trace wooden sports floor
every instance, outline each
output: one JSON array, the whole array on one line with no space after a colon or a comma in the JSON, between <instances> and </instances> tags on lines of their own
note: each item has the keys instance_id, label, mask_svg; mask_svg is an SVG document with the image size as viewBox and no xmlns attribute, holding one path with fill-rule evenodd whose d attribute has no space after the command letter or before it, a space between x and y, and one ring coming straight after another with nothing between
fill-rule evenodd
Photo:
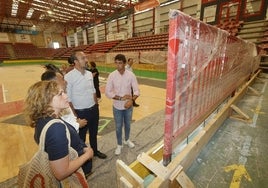
<instances>
[{"instance_id":1,"label":"wooden sports floor","mask_svg":"<svg viewBox=\"0 0 268 188\"><path fill-rule=\"evenodd\" d=\"M33 139L33 129L25 124L22 114L16 114L6 117L0 117L0 182L6 181L16 176L18 173L19 166L31 159L31 158L38 148ZM44 72L44 68L40 65L24 65L20 66L4 66L0 67L0 82L3 86L3 91L5 102L20 100L25 98L28 87L32 84L40 80L40 76ZM165 81L160 81L162 84L162 88L148 85L141 83L139 86L141 95L136 102L141 106L134 109L133 117L133 121L137 121L164 108L165 102L165 88L164 90ZM112 114L112 101L106 98L104 94L103 94L105 86L105 78L107 74L101 76L101 84L102 98L100 102L100 127L99 142L101 142L102 137L105 137L106 133L112 132L115 129L108 124L113 121ZM116 141L114 135L114 147L116 147Z\"/></svg>"},{"instance_id":2,"label":"wooden sports floor","mask_svg":"<svg viewBox=\"0 0 268 188\"><path fill-rule=\"evenodd\" d=\"M268 120L268 74L262 75L262 80L255 83L251 86L262 94L259 96L248 94L236 105L252 118L252 123L248 123L227 119L200 153L186 173L197 188L232 187L261 188L268 187L268 175L267 171L268 163L267 153L268 149L268 128L267 124ZM116 147L116 140L114 130L114 124L112 116L112 102L103 95L100 104L100 116L99 129L98 148L109 156L104 160L96 158L93 159L93 174L88 178L88 182L91 188L96 188L117 187L116 166L116 161L120 158L127 166L137 159L138 154L147 151L158 143L163 139L164 125L165 87L165 81L154 80L150 79L138 78L141 94L137 101L140 106L134 109L133 118L133 122L131 128L131 138L136 146L132 149L124 147L120 156L115 156L114 151ZM18 172L19 166L28 161L38 149L33 139L33 129L27 126L21 114L14 115L0 118L0 188L16 188L16 176ZM41 65L25 66L4 66L0 67L0 84L4 85L5 101L16 101L24 98L29 86L40 79L40 76L44 70ZM101 74L101 91L104 92L106 74Z\"/></svg>"}]
</instances>

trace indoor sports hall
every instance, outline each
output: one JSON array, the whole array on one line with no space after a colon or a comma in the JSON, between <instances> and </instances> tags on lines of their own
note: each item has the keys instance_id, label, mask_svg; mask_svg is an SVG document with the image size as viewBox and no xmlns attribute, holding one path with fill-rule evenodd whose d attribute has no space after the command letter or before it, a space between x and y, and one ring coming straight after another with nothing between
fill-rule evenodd
<instances>
[{"instance_id":1,"label":"indoor sports hall","mask_svg":"<svg viewBox=\"0 0 268 188\"><path fill-rule=\"evenodd\" d=\"M31 159L39 148L34 139L35 129L26 124L24 113L25 98L29 87L40 80L46 65L51 64L59 68L64 74L69 66L68 59L76 50L82 50L87 56L88 62L95 61L99 74L101 97L99 101L98 149L108 156L104 159L93 157L92 174L86 178L89 187L97 188L116 187L122 188L139 187L180 187L185 188L198 187L262 188L268 185L267 131L268 109L267 69L268 65L268 1L264 0L117 0L111 1L77 0L33 0L29 1L19 0L0 0L0 188L18 188L17 178L20 167ZM113 112L113 101L105 96L105 91L109 74L117 69L114 58L118 54L123 54L134 61L132 68L137 79L140 95L136 100L137 106L133 106L130 139L136 145L133 149L124 144L120 155L115 155L116 144L116 128ZM87 135L86 144L90 144Z\"/></svg>"}]
</instances>

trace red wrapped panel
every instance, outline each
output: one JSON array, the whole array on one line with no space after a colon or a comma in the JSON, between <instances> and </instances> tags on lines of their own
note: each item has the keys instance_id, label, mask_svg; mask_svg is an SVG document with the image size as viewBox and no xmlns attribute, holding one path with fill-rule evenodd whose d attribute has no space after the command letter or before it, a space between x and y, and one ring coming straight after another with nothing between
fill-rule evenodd
<instances>
[{"instance_id":1,"label":"red wrapped panel","mask_svg":"<svg viewBox=\"0 0 268 188\"><path fill-rule=\"evenodd\" d=\"M164 143L164 165L170 162L174 142L178 143L186 138L202 121L206 119L208 115L240 86L247 80L252 72L258 67L256 59L256 46L253 44L232 36L227 32L206 24L187 15L177 10L170 10L168 58L167 73L166 113Z\"/></svg>"}]
</instances>

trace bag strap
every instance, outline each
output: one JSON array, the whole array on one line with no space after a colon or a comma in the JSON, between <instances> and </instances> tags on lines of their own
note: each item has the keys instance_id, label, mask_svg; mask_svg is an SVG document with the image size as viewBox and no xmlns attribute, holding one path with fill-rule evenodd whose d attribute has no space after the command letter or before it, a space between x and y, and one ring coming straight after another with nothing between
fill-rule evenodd
<instances>
[{"instance_id":1,"label":"bag strap","mask_svg":"<svg viewBox=\"0 0 268 188\"><path fill-rule=\"evenodd\" d=\"M70 147L70 133L67 127L63 121L59 119L53 119L51 120L46 124L42 130L39 140L39 150L40 150L44 151L45 145L45 141L46 133L48 129L52 124L57 123L61 123L65 125L66 135L66 136L68 140L68 147Z\"/></svg>"}]
</instances>

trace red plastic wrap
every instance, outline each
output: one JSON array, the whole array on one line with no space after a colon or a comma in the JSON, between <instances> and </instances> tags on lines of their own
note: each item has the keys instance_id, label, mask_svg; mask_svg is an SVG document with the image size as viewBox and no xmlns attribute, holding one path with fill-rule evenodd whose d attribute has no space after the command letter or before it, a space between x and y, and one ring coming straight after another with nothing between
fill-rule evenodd
<instances>
[{"instance_id":1,"label":"red plastic wrap","mask_svg":"<svg viewBox=\"0 0 268 188\"><path fill-rule=\"evenodd\" d=\"M164 164L170 163L173 147L173 143L177 143L183 140L219 105L250 77L251 73L257 69L258 65L256 58L257 53L255 44L247 42L243 40L230 35L229 33L195 19L177 10L170 10L168 55L167 76L166 111L164 145Z\"/></svg>"}]
</instances>

